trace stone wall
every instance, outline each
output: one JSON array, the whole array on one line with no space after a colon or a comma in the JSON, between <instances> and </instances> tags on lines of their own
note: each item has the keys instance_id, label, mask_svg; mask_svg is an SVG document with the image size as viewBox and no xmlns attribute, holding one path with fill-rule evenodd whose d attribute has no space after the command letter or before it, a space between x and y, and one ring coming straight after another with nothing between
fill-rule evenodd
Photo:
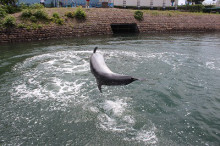
<instances>
[{"instance_id":1,"label":"stone wall","mask_svg":"<svg viewBox=\"0 0 220 146\"><path fill-rule=\"evenodd\" d=\"M71 26L71 21L61 26L57 25L47 26L40 29L32 30L31 29L19 28L7 30L0 30L0 43L15 42L27 41L40 40L54 39L71 37L78 36L99 35L112 34L111 25L113 23L136 23L140 32L140 33L153 32L151 31L160 32L172 32L181 31L185 32L198 31L220 31L220 15L214 14L187 14L169 15L165 14L155 15L144 13L144 21L137 21L134 17L134 11L123 9L105 9L99 8L101 9L91 9L87 10L87 17L86 21L80 22L72 22L73 24Z\"/></svg>"}]
</instances>

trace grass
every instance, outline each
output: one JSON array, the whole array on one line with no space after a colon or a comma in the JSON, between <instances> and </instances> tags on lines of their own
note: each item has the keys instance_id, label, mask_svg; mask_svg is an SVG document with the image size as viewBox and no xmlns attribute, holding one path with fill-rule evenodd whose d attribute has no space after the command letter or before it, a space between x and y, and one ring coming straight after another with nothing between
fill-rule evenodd
<instances>
[{"instance_id":1,"label":"grass","mask_svg":"<svg viewBox=\"0 0 220 146\"><path fill-rule=\"evenodd\" d=\"M166 11L152 10L144 10L142 11L146 14L148 14L152 16L164 16L173 17L183 15L210 15L209 13L205 13L199 12L195 13L197 12L188 12L174 11Z\"/></svg>"},{"instance_id":2,"label":"grass","mask_svg":"<svg viewBox=\"0 0 220 146\"><path fill-rule=\"evenodd\" d=\"M41 29L43 27L42 24L32 23L31 24L19 23L17 26L17 28L26 28L28 30L34 29L32 30Z\"/></svg>"}]
</instances>

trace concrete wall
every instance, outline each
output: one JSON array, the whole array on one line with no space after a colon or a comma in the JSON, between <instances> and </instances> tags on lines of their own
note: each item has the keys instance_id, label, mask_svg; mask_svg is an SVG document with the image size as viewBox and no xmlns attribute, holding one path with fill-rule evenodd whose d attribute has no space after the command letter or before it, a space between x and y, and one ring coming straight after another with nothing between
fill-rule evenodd
<instances>
[{"instance_id":1,"label":"concrete wall","mask_svg":"<svg viewBox=\"0 0 220 146\"><path fill-rule=\"evenodd\" d=\"M165 6L171 6L171 0L152 0L153 2L153 6L156 7L162 7L163 5L163 1L165 4ZM137 1L139 0L126 0L126 6L137 6ZM140 6L150 7L150 4L151 0L140 0ZM123 6L123 0L115 0L114 3L115 6Z\"/></svg>"},{"instance_id":2,"label":"concrete wall","mask_svg":"<svg viewBox=\"0 0 220 146\"><path fill-rule=\"evenodd\" d=\"M140 0L140 6L150 6L150 1L152 0Z\"/></svg>"},{"instance_id":3,"label":"concrete wall","mask_svg":"<svg viewBox=\"0 0 220 146\"><path fill-rule=\"evenodd\" d=\"M123 6L123 0L115 0L114 3L115 6Z\"/></svg>"},{"instance_id":4,"label":"concrete wall","mask_svg":"<svg viewBox=\"0 0 220 146\"><path fill-rule=\"evenodd\" d=\"M171 6L171 0L153 0L153 6L158 7L162 7L164 3L165 5L166 6Z\"/></svg>"}]
</instances>

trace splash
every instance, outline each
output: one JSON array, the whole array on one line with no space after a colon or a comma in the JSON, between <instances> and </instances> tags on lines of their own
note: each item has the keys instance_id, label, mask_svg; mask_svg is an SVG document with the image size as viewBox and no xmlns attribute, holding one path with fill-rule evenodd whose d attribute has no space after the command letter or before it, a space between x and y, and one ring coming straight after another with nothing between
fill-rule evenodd
<instances>
[{"instance_id":1,"label":"splash","mask_svg":"<svg viewBox=\"0 0 220 146\"><path fill-rule=\"evenodd\" d=\"M97 128L103 129L103 130L121 134L124 141L134 141L147 143L157 143L157 138L155 132L155 127L149 126L152 128L148 129L144 128L146 125L141 128L143 129L135 129L136 120L130 103L131 99L127 97L118 97L109 92L105 95L111 96L115 100L107 99L101 102L96 100L97 97L91 97L92 92L94 92L96 88L96 83L91 81L89 74L89 57L92 51L60 51L62 52L50 53L36 56L26 59L25 61L14 66L13 70L21 79L13 81L12 88L10 91L12 99L20 100L29 99L33 99L34 102L48 101L52 100L51 105L48 109L49 111L58 110L66 111L65 110L69 105L76 107L76 111L81 109L79 116L77 116L69 122L74 122L87 121L91 118L86 117L87 113L89 112L97 116ZM116 57L120 55L129 57L130 59L137 57L137 54L133 52L110 51L108 58Z\"/></svg>"},{"instance_id":2,"label":"splash","mask_svg":"<svg viewBox=\"0 0 220 146\"><path fill-rule=\"evenodd\" d=\"M113 100L106 100L101 104L104 111L104 113L100 113L98 116L99 123L97 124L98 128L100 128L106 131L112 131L112 132L120 134L121 137L126 141L133 141L140 142L146 144L156 144L158 140L157 136L156 135L156 127L152 124L148 125L150 124L145 125L140 129L133 128L136 123L135 115L130 105L129 104L129 98L125 97L115 97L117 99Z\"/></svg>"}]
</instances>

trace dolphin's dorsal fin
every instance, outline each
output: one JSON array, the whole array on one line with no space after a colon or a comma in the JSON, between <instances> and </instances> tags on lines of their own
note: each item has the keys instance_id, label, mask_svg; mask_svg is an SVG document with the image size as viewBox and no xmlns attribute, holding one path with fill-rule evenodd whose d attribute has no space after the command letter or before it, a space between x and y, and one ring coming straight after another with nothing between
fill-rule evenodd
<instances>
[{"instance_id":1,"label":"dolphin's dorsal fin","mask_svg":"<svg viewBox=\"0 0 220 146\"><path fill-rule=\"evenodd\" d=\"M93 53L96 53L96 51L98 48L99 47L95 47L93 51Z\"/></svg>"}]
</instances>

